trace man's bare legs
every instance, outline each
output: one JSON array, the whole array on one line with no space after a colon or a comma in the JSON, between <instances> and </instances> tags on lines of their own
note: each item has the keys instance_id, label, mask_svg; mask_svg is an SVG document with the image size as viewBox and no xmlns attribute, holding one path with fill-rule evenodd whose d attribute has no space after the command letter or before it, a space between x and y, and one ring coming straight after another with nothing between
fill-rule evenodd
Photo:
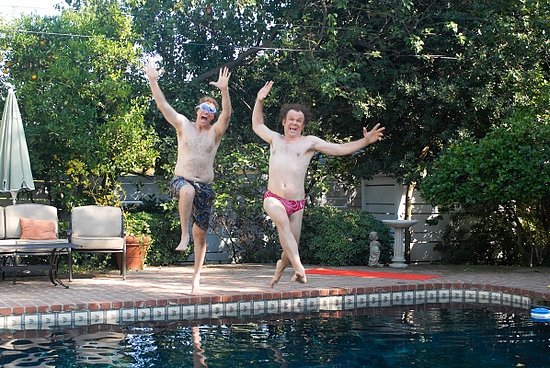
<instances>
[{"instance_id":1,"label":"man's bare legs","mask_svg":"<svg viewBox=\"0 0 550 368\"><path fill-rule=\"evenodd\" d=\"M189 221L193 206L193 201L195 193L195 189L192 185L186 184L180 190L178 204L178 208L180 220L181 228L181 239L179 244L175 250L184 252L188 249L189 239Z\"/></svg>"},{"instance_id":2,"label":"man's bare legs","mask_svg":"<svg viewBox=\"0 0 550 368\"><path fill-rule=\"evenodd\" d=\"M277 263L275 274L270 283L270 287L274 287L280 279L281 275L288 264L292 264L295 273L291 280L303 283L307 282L305 269L301 262L298 249L298 243L300 235L301 224L303 215L303 211L297 212L289 218L283 205L276 198L264 198L264 209L276 226L278 231L279 238L283 252L280 259Z\"/></svg>"},{"instance_id":3,"label":"man's bare legs","mask_svg":"<svg viewBox=\"0 0 550 368\"><path fill-rule=\"evenodd\" d=\"M299 249L299 242L301 234L302 221L303 215L303 211L299 211L290 216L290 227L295 239ZM281 259L277 261L275 273L269 285L272 288L279 282L285 269L290 263L290 262L284 251L281 254Z\"/></svg>"},{"instance_id":4,"label":"man's bare legs","mask_svg":"<svg viewBox=\"0 0 550 368\"><path fill-rule=\"evenodd\" d=\"M204 264L207 247L206 238L206 231L194 224L193 227L193 233L194 263L194 272L192 280L192 286L191 295L198 295L200 292L200 276L203 265Z\"/></svg>"},{"instance_id":5,"label":"man's bare legs","mask_svg":"<svg viewBox=\"0 0 550 368\"><path fill-rule=\"evenodd\" d=\"M193 209L193 202L195 194L195 188L191 185L187 184L181 187L179 194L178 208L180 217L181 231L181 241L175 251L185 251L188 249L189 241L189 226L190 216ZM191 295L196 295L200 293L200 276L203 264L204 264L207 246L206 241L206 230L204 230L195 224L193 224L192 229L193 236L194 264L194 271L192 281Z\"/></svg>"}]
</instances>

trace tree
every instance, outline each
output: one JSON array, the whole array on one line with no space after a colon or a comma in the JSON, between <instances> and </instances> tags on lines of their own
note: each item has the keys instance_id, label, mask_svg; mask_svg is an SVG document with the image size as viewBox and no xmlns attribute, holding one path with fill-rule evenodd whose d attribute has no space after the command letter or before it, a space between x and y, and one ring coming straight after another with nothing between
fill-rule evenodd
<instances>
[{"instance_id":1,"label":"tree","mask_svg":"<svg viewBox=\"0 0 550 368\"><path fill-rule=\"evenodd\" d=\"M121 190L118 177L126 173L145 174L151 170L158 155L156 134L144 119L148 100L135 93L135 71L140 55L130 17L123 14L117 1L97 0L87 2L78 10L64 10L60 16L49 17L27 16L15 20L11 28L1 39L2 65L7 74L5 81L15 86L23 115L34 176L45 181L47 192L53 204L61 208L68 208L83 203L116 204L120 202Z\"/></svg>"},{"instance_id":2,"label":"tree","mask_svg":"<svg viewBox=\"0 0 550 368\"><path fill-rule=\"evenodd\" d=\"M202 1L165 3L143 0L127 0L138 30L143 33L145 48L160 55L169 73L165 82L170 100L189 107L206 79L215 75L216 68L226 64L234 69L235 122L248 121L254 94L266 79L274 79L279 102L265 112L276 117L275 107L286 101L301 101L314 107L317 122L309 131L336 140L344 140L359 136L362 126L382 122L387 128L387 140L367 155L356 155L357 161L330 160L342 180L349 182L384 171L411 184L421 179L425 164L436 156L452 137L457 137L464 128L481 137L517 104L528 98L522 91L534 73L544 69L546 44L544 19L549 10L539 1L531 0L527 2L472 0L448 2L393 0L370 2L353 0L313 1L268 1L261 4L245 1ZM239 136L245 141L256 139L241 125L231 127L232 138Z\"/></svg>"},{"instance_id":3,"label":"tree","mask_svg":"<svg viewBox=\"0 0 550 368\"><path fill-rule=\"evenodd\" d=\"M540 87L546 92L540 96L532 106L517 109L501 126L495 128L484 137L478 140L471 137L466 137L453 143L430 167L429 174L423 182L421 188L422 195L437 205L447 209L458 209L473 219L472 223L491 223L496 218L502 219L494 225L476 230L492 241L476 246L486 249L491 255L483 261L493 262L502 261L513 264L518 261L541 264L550 252L550 167L548 159L550 154L550 86L548 82ZM501 227L498 223L507 224L507 230L494 231L496 226Z\"/></svg>"}]
</instances>

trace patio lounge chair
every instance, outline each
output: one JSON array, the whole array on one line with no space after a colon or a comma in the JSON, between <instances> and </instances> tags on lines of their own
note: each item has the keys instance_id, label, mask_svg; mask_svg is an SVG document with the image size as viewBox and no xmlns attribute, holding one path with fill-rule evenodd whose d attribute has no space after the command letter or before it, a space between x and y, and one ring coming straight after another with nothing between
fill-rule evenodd
<instances>
[{"instance_id":1,"label":"patio lounge chair","mask_svg":"<svg viewBox=\"0 0 550 368\"><path fill-rule=\"evenodd\" d=\"M93 253L122 253L121 272L123 280L125 280L126 274L126 245L122 211L119 207L107 206L88 205L73 208L71 214L68 235L69 243L72 243L72 252ZM69 280L72 280L72 267L70 267Z\"/></svg>"},{"instance_id":2,"label":"patio lounge chair","mask_svg":"<svg viewBox=\"0 0 550 368\"><path fill-rule=\"evenodd\" d=\"M71 261L68 239L58 239L58 209L49 205L38 203L25 203L0 207L0 279L4 278L6 272L12 272L14 284L16 274L23 272L34 275L35 270L39 270L44 266L43 264L20 262L20 257L42 256L46 255L50 256L49 263L49 272L51 283L64 285L57 275L59 256L67 254L69 266Z\"/></svg>"}]
</instances>

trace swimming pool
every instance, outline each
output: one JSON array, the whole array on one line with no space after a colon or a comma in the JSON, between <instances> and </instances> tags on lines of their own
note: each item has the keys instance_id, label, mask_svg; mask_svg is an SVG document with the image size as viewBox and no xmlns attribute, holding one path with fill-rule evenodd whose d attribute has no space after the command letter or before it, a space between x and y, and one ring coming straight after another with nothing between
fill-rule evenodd
<instances>
[{"instance_id":1,"label":"swimming pool","mask_svg":"<svg viewBox=\"0 0 550 368\"><path fill-rule=\"evenodd\" d=\"M98 325L77 329L42 331L21 331L0 335L0 367L145 367L330 367L428 367L433 368L484 367L550 367L550 323L532 322L527 311L498 311L470 306L466 309L441 306L413 306L409 308L389 308L381 312L365 309L341 314L341 318L325 317L321 314L312 315L286 316L271 320L244 320L226 324L206 323L196 324L190 321L166 322L153 325Z\"/></svg>"}]
</instances>

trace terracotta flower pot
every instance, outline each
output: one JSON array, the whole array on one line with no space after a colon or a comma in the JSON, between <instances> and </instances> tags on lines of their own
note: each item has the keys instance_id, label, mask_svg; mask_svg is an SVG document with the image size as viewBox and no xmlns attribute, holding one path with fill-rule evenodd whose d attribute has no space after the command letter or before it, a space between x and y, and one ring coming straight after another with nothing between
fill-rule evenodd
<instances>
[{"instance_id":1,"label":"terracotta flower pot","mask_svg":"<svg viewBox=\"0 0 550 368\"><path fill-rule=\"evenodd\" d=\"M144 265L144 261L147 253L147 250L151 242L151 236L126 236L126 270L142 270ZM117 262L119 269L121 268L122 258L122 254L117 252L116 256Z\"/></svg>"}]
</instances>

